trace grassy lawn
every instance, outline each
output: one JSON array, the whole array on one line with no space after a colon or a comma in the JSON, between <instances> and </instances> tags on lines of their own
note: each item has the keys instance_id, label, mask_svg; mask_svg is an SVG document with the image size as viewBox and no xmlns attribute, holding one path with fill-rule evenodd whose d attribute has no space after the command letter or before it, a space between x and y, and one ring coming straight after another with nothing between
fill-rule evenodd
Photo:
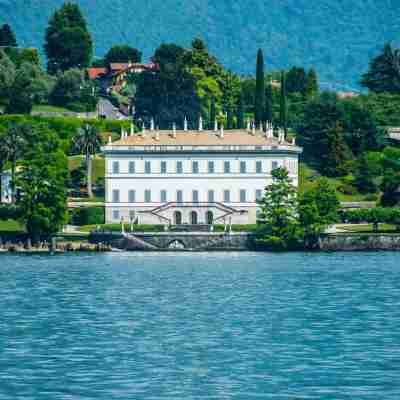
<instances>
[{"instance_id":1,"label":"grassy lawn","mask_svg":"<svg viewBox=\"0 0 400 400\"><path fill-rule=\"evenodd\" d=\"M338 229L341 229L349 232L356 233L374 233L373 226L373 224L343 224L341 225L336 225ZM398 228L394 225L388 224L379 224L378 227L378 232L396 232Z\"/></svg>"},{"instance_id":2,"label":"grassy lawn","mask_svg":"<svg viewBox=\"0 0 400 400\"><path fill-rule=\"evenodd\" d=\"M18 222L14 220L5 220L7 221L0 220L0 232L22 232L24 231L24 227Z\"/></svg>"},{"instance_id":3,"label":"grassy lawn","mask_svg":"<svg viewBox=\"0 0 400 400\"><path fill-rule=\"evenodd\" d=\"M98 178L104 178L105 174L105 161L104 157L100 155L96 155L93 159L93 161L92 182L96 182ZM69 167L70 172L80 167L84 159L84 156L80 155L76 156L71 156L68 161Z\"/></svg>"},{"instance_id":4,"label":"grassy lawn","mask_svg":"<svg viewBox=\"0 0 400 400\"><path fill-rule=\"evenodd\" d=\"M313 187L314 183L321 175L315 170L303 162L301 161L299 171L299 184L300 190L305 190ZM360 194L354 187L355 193L353 194L346 194L342 193L338 190L344 183L343 179L337 178L327 178L331 183L337 190L339 200L345 202L354 202L371 201L371 194Z\"/></svg>"},{"instance_id":5,"label":"grassy lawn","mask_svg":"<svg viewBox=\"0 0 400 400\"><path fill-rule=\"evenodd\" d=\"M34 105L32 111L32 112L37 113L41 113L39 112L46 113L53 113L51 112L58 113L62 113L71 112L71 111L67 109L62 107L58 107L49 105Z\"/></svg>"}]
</instances>

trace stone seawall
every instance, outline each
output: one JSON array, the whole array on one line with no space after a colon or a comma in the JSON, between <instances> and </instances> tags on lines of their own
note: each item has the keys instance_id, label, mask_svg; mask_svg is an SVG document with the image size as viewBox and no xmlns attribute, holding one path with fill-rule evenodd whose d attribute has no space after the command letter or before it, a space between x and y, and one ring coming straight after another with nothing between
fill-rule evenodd
<instances>
[{"instance_id":1,"label":"stone seawall","mask_svg":"<svg viewBox=\"0 0 400 400\"><path fill-rule=\"evenodd\" d=\"M199 232L179 232L175 233L167 232L161 232L159 233L141 233L127 234L123 235L119 233L92 233L89 239L91 243L102 243L109 244L116 248L131 251L175 251L179 250L192 251L200 251L225 250L242 251L254 249L252 233L238 232L233 232L229 234L221 233Z\"/></svg>"},{"instance_id":2,"label":"stone seawall","mask_svg":"<svg viewBox=\"0 0 400 400\"><path fill-rule=\"evenodd\" d=\"M320 238L320 249L324 251L379 251L383 250L388 251L400 251L400 234L330 234Z\"/></svg>"}]
</instances>

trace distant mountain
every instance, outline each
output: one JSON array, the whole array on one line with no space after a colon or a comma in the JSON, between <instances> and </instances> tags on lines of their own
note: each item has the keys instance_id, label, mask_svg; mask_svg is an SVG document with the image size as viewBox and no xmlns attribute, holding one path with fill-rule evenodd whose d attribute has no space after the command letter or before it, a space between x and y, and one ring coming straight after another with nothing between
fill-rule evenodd
<instances>
[{"instance_id":1,"label":"distant mountain","mask_svg":"<svg viewBox=\"0 0 400 400\"><path fill-rule=\"evenodd\" d=\"M357 87L360 74L366 70L370 58L377 53L386 40L398 45L400 41L400 0L200 0L77 0L88 19L96 47L95 54L100 57L113 44L125 42L142 49L147 59L161 42L175 42L182 45L189 45L192 38L198 36L204 38L210 49L224 65L237 72L248 74L254 72L256 52L260 46L263 50L268 69L278 69L296 64L307 67L315 66L325 84L343 88ZM13 26L22 45L41 47L48 18L53 11L62 4L63 0L0 0L0 22L8 22Z\"/></svg>"}]
</instances>

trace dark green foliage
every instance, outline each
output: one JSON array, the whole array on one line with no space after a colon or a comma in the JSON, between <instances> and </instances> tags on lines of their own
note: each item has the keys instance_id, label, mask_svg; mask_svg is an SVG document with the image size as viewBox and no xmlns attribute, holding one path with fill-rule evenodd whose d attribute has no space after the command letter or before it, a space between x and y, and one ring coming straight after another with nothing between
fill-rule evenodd
<instances>
[{"instance_id":1,"label":"dark green foliage","mask_svg":"<svg viewBox=\"0 0 400 400\"><path fill-rule=\"evenodd\" d=\"M5 46L16 47L17 45L16 37L9 24L3 24L0 28L0 46Z\"/></svg>"},{"instance_id":2,"label":"dark green foliage","mask_svg":"<svg viewBox=\"0 0 400 400\"><path fill-rule=\"evenodd\" d=\"M74 209L71 213L70 216L70 223L73 225L83 226L84 225L103 225L105 222L105 214L104 207L89 207L85 208Z\"/></svg>"},{"instance_id":3,"label":"dark green foliage","mask_svg":"<svg viewBox=\"0 0 400 400\"><path fill-rule=\"evenodd\" d=\"M17 185L21 190L22 196L18 204L21 210L21 215L20 220L24 224L29 235L35 242L44 236L47 237L56 233L67 220L67 206L66 185L68 174L67 158L60 148L60 143L56 135L50 131L47 127L43 126L32 130L30 137L27 139L29 144L24 151L22 163L22 169L17 178Z\"/></svg>"},{"instance_id":4,"label":"dark green foliage","mask_svg":"<svg viewBox=\"0 0 400 400\"><path fill-rule=\"evenodd\" d=\"M317 246L319 236L326 228L328 226L338 221L338 212L340 205L335 189L326 178L322 178L317 181L315 186L301 194L299 200L299 218L301 226L303 230L305 248L313 248Z\"/></svg>"},{"instance_id":5,"label":"dark green foliage","mask_svg":"<svg viewBox=\"0 0 400 400\"><path fill-rule=\"evenodd\" d=\"M160 67L160 73L146 72L142 73L138 81L136 99L136 118L149 121L153 116L159 128L171 128L172 124L176 123L178 127L182 128L185 116L189 121L189 125L194 128L197 124L198 116L200 113L200 100L196 91L196 82L192 74L188 71L184 62L185 54L185 50L182 48L173 44L163 44L156 51L153 59Z\"/></svg>"},{"instance_id":6,"label":"dark green foliage","mask_svg":"<svg viewBox=\"0 0 400 400\"><path fill-rule=\"evenodd\" d=\"M131 47L127 45L115 45L107 52L104 58L104 65L107 66L112 63L125 63L129 62L136 63L141 63L142 53L135 48Z\"/></svg>"},{"instance_id":7,"label":"dark green foliage","mask_svg":"<svg viewBox=\"0 0 400 400\"><path fill-rule=\"evenodd\" d=\"M286 88L286 84L285 73L283 70L281 73L281 78L280 99L280 117L279 119L281 128L283 128L286 134L287 132L288 122L287 109Z\"/></svg>"},{"instance_id":8,"label":"dark green foliage","mask_svg":"<svg viewBox=\"0 0 400 400\"><path fill-rule=\"evenodd\" d=\"M265 104L265 85L264 68L264 64L263 53L261 49L259 49L257 54L256 73L255 103L254 107L255 123L258 125L263 121Z\"/></svg>"},{"instance_id":9,"label":"dark green foliage","mask_svg":"<svg viewBox=\"0 0 400 400\"><path fill-rule=\"evenodd\" d=\"M20 212L21 212L20 208L15 205L1 205L0 203L0 221L3 220L8 220L10 219L15 220L19 218L20 218Z\"/></svg>"},{"instance_id":10,"label":"dark green foliage","mask_svg":"<svg viewBox=\"0 0 400 400\"><path fill-rule=\"evenodd\" d=\"M381 202L382 206L387 207L392 207L400 202L400 190L399 192L400 184L400 148L389 147L384 150L383 155L382 163L383 167L383 179L381 185L381 189L383 193L381 198Z\"/></svg>"},{"instance_id":11,"label":"dark green foliage","mask_svg":"<svg viewBox=\"0 0 400 400\"><path fill-rule=\"evenodd\" d=\"M287 94L294 93L300 93L305 96L307 88L307 76L304 68L292 67L286 74L286 79L285 86Z\"/></svg>"},{"instance_id":12,"label":"dark green foliage","mask_svg":"<svg viewBox=\"0 0 400 400\"><path fill-rule=\"evenodd\" d=\"M243 95L241 91L240 94L239 100L237 106L237 113L236 117L237 123L237 129L243 129L245 125L244 120L243 98Z\"/></svg>"},{"instance_id":13,"label":"dark green foliage","mask_svg":"<svg viewBox=\"0 0 400 400\"><path fill-rule=\"evenodd\" d=\"M265 103L265 107L264 120L267 121L272 122L273 120L273 96L271 83L266 85Z\"/></svg>"},{"instance_id":14,"label":"dark green foliage","mask_svg":"<svg viewBox=\"0 0 400 400\"><path fill-rule=\"evenodd\" d=\"M376 193L378 190L377 178L381 175L382 171L382 157L380 153L363 153L359 158L356 165L355 178L354 184L357 188L360 193Z\"/></svg>"},{"instance_id":15,"label":"dark green foliage","mask_svg":"<svg viewBox=\"0 0 400 400\"><path fill-rule=\"evenodd\" d=\"M216 112L216 108L215 99L213 98L212 97L210 105L209 122L209 129L213 129L217 116Z\"/></svg>"},{"instance_id":16,"label":"dark green foliage","mask_svg":"<svg viewBox=\"0 0 400 400\"><path fill-rule=\"evenodd\" d=\"M311 68L307 73L305 90L305 94L308 99L311 99L317 95L319 91L319 86L317 74L314 68Z\"/></svg>"},{"instance_id":17,"label":"dark green foliage","mask_svg":"<svg viewBox=\"0 0 400 400\"><path fill-rule=\"evenodd\" d=\"M350 159L349 158L348 149L345 143L343 135L343 129L340 122L338 120L335 124L326 130L327 148L327 153L325 158L323 167L326 175L329 176L336 176L345 175L347 172L346 160Z\"/></svg>"},{"instance_id":18,"label":"dark green foliage","mask_svg":"<svg viewBox=\"0 0 400 400\"><path fill-rule=\"evenodd\" d=\"M48 61L48 72L54 74L59 71L65 71L71 68L80 68L89 67L92 55L92 40L87 28L85 20L80 10L78 5L66 2L59 10L57 10L51 18L46 33L45 51Z\"/></svg>"},{"instance_id":19,"label":"dark green foliage","mask_svg":"<svg viewBox=\"0 0 400 400\"><path fill-rule=\"evenodd\" d=\"M261 214L259 218L260 224L260 228L259 237L256 241L257 245L264 249L283 250L292 249L299 246L301 235L300 225L297 217L298 207L297 192L290 179L287 170L283 168L278 168L272 171L273 182L265 188L265 192L263 198L258 202L261 209Z\"/></svg>"},{"instance_id":20,"label":"dark green foliage","mask_svg":"<svg viewBox=\"0 0 400 400\"><path fill-rule=\"evenodd\" d=\"M378 231L378 223L384 223L397 225L398 229L400 228L400 208L387 208L377 207L370 209L346 210L342 210L340 213L340 217L343 223L359 224L360 223L372 223L374 226L374 230Z\"/></svg>"},{"instance_id":21,"label":"dark green foliage","mask_svg":"<svg viewBox=\"0 0 400 400\"><path fill-rule=\"evenodd\" d=\"M226 124L227 129L233 129L233 112L231 107L229 106L227 110L227 126Z\"/></svg>"},{"instance_id":22,"label":"dark green foliage","mask_svg":"<svg viewBox=\"0 0 400 400\"><path fill-rule=\"evenodd\" d=\"M376 93L384 92L391 93L400 93L400 50L393 48L390 43L387 43L381 53L370 62L369 71L362 76L361 83L363 86Z\"/></svg>"}]
</instances>

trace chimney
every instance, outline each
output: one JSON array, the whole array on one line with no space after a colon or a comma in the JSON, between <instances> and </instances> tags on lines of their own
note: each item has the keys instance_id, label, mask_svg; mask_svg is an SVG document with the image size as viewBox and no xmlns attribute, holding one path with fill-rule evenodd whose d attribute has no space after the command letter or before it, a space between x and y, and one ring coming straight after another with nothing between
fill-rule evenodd
<instances>
[{"instance_id":1,"label":"chimney","mask_svg":"<svg viewBox=\"0 0 400 400\"><path fill-rule=\"evenodd\" d=\"M200 114L199 121L199 130L200 132L203 131L203 120L201 115Z\"/></svg>"},{"instance_id":2,"label":"chimney","mask_svg":"<svg viewBox=\"0 0 400 400\"><path fill-rule=\"evenodd\" d=\"M187 132L188 130L188 122L186 116L184 118L184 131Z\"/></svg>"}]
</instances>

